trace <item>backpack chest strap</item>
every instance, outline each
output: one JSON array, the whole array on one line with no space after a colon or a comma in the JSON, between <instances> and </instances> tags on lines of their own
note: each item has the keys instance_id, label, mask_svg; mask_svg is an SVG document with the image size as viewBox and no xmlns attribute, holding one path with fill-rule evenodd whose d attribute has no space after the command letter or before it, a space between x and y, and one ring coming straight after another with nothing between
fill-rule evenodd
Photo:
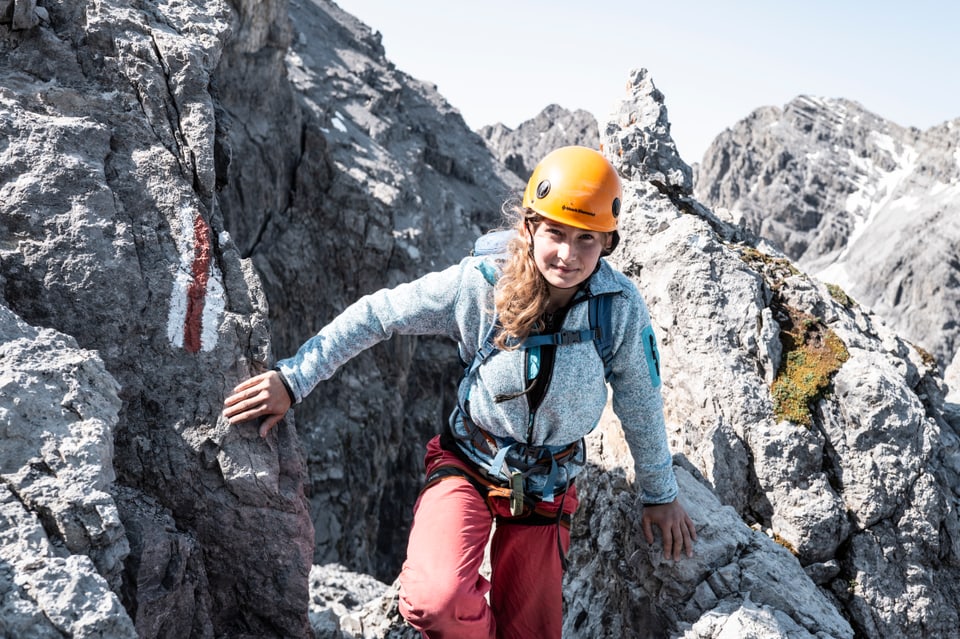
<instances>
[{"instance_id":1,"label":"backpack chest strap","mask_svg":"<svg viewBox=\"0 0 960 639\"><path fill-rule=\"evenodd\" d=\"M522 348L531 348L535 346L552 345L560 346L595 340L602 339L602 329L599 327L577 331L564 331L548 334L528 336L522 343Z\"/></svg>"}]
</instances>

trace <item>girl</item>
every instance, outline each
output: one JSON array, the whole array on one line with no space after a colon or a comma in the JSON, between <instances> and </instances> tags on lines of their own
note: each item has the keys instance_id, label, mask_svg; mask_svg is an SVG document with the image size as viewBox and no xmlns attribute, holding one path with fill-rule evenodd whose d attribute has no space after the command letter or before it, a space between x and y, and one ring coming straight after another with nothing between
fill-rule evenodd
<instances>
[{"instance_id":1,"label":"girl","mask_svg":"<svg viewBox=\"0 0 960 639\"><path fill-rule=\"evenodd\" d=\"M400 581L400 612L425 638L498 639L560 638L562 625L562 578L569 541L569 521L578 504L574 478L584 464L584 437L598 424L612 386L614 406L631 449L644 504L640 525L649 544L654 542L652 526L661 529L665 556L678 561L684 551L690 557L697 532L677 498L678 491L666 438L659 387L659 358L646 306L633 283L602 259L616 247L621 188L615 169L598 151L576 146L560 148L548 154L532 172L504 254L467 257L460 264L392 289L383 289L354 303L275 369L240 384L225 401L225 415L231 424L263 417L260 434L264 437L289 409L357 353L396 334L445 334L457 342L461 359L468 364L459 388L458 403L442 433L426 444L426 484L418 499ZM488 540L490 545L491 577L488 582L479 572Z\"/></svg>"}]
</instances>

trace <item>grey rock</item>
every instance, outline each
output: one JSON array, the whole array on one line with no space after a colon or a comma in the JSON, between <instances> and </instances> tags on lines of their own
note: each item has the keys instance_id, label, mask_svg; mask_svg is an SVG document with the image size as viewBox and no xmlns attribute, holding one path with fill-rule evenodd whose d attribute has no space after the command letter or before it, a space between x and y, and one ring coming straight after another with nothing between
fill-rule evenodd
<instances>
[{"instance_id":1,"label":"grey rock","mask_svg":"<svg viewBox=\"0 0 960 639\"><path fill-rule=\"evenodd\" d=\"M842 569L829 586L829 600L842 609L856 631L879 637L928 632L950 637L953 632L955 566L953 534L957 521L954 509L958 496L952 458L957 436L944 418L943 387L935 368L918 351L861 308L842 306L823 286L778 256L757 253L741 245L723 243L713 230L718 221L649 205L640 211L625 201L631 231L618 262L639 279L662 343L665 407L676 451L683 451L726 503L733 505L746 521L755 521L795 552L801 565L836 561ZM832 391L810 401L812 422L806 427L777 415L766 379L771 366L769 349L758 349L765 308L776 318L786 307L797 309L829 328L843 341L850 356L833 378ZM877 562L882 553L874 540L881 531L892 537L882 548L900 545L923 567L923 578L905 577L894 558ZM717 469L731 442L743 442L748 462L740 475ZM894 593L903 596L913 588L923 596L912 607L890 606ZM890 518L910 520L911 526L890 526ZM925 536L913 531L920 521L929 522Z\"/></svg>"},{"instance_id":2,"label":"grey rock","mask_svg":"<svg viewBox=\"0 0 960 639\"><path fill-rule=\"evenodd\" d=\"M670 135L670 124L663 94L656 87L647 69L632 69L626 82L627 94L602 130L600 144L609 156L617 158L619 171L627 179L648 181L671 193L689 195L692 191L692 170L680 157L675 143Z\"/></svg>"},{"instance_id":3,"label":"grey rock","mask_svg":"<svg viewBox=\"0 0 960 639\"><path fill-rule=\"evenodd\" d=\"M0 0L0 24L10 24L12 29L17 30L26 30L38 25L41 21L46 19L46 10L41 7L36 7L36 0Z\"/></svg>"},{"instance_id":4,"label":"grey rock","mask_svg":"<svg viewBox=\"0 0 960 639\"><path fill-rule=\"evenodd\" d=\"M583 485L586 505L577 517L571 556L573 566L566 577L565 596L568 603L564 628L564 637L657 637L667 629L673 636L722 637L722 629L735 622L736 611L760 603L768 613L784 619L782 624L814 634L819 631L834 637L854 637L851 628L831 602L806 575L796 558L766 535L751 530L731 507L722 505L714 495L684 469L676 467L684 506L699 527L695 556L676 562L664 559L658 542L648 546L639 529L639 505L636 492L631 489L632 477L621 470L629 463L626 446L615 420L609 420L601 432L591 436L590 457L595 464ZM768 631L753 636L777 637L781 635Z\"/></svg>"},{"instance_id":5,"label":"grey rock","mask_svg":"<svg viewBox=\"0 0 960 639\"><path fill-rule=\"evenodd\" d=\"M130 556L126 562L124 584L121 592L135 622L137 636L141 639L178 636L205 637L214 636L210 611L210 589L204 567L201 547L194 534L179 530L171 513L151 497L129 487L115 486L114 493L121 520L130 544Z\"/></svg>"},{"instance_id":6,"label":"grey rock","mask_svg":"<svg viewBox=\"0 0 960 639\"><path fill-rule=\"evenodd\" d=\"M95 5L49 4L50 25L12 32L0 24L0 264L5 304L28 324L69 336L84 350L95 352L115 383L88 382L89 389L113 389L116 414L100 450L62 449L64 456L99 453L89 477L71 481L58 459L34 468L28 463L4 470L4 476L22 489L29 513L46 518L44 532L66 566L82 568L87 561L137 615L136 628L178 637L189 627L198 635L310 636L307 605L313 533L303 489L306 473L299 442L291 421L266 443L252 429L229 428L220 418L223 395L269 356L265 298L250 265L244 263L224 227L216 194L215 132L217 120L210 85L237 21L269 33L269 11L286 18L284 4L231 7L219 2L135 7L107 1ZM135 569L155 562L158 538L127 531L109 499L114 487L130 488L156 502L172 519L181 556L203 561L187 578L171 572L176 610L196 613L172 626L146 616L168 611L148 605L156 593L145 593L139 608L137 585L150 583ZM49 416L51 434L75 428L86 420L85 393L65 393L61 399L20 396L24 414ZM55 602L89 615L131 620L105 604L112 600L91 586L60 591L77 597ZM57 370L57 349L51 346L30 370ZM6 364L17 370L29 359L19 355ZM247 42L247 61L260 49L257 42ZM2 397L2 408L11 411L15 398ZM78 380L88 365L76 363ZM196 590L203 574L209 587ZM46 505L66 504L64 511Z\"/></svg>"},{"instance_id":7,"label":"grey rock","mask_svg":"<svg viewBox=\"0 0 960 639\"><path fill-rule=\"evenodd\" d=\"M353 572L338 564L315 565L311 572L311 599L310 616L316 637L334 639L417 639L421 634L404 623L397 607L398 583L386 584L366 575Z\"/></svg>"},{"instance_id":8,"label":"grey rock","mask_svg":"<svg viewBox=\"0 0 960 639\"><path fill-rule=\"evenodd\" d=\"M839 564L836 560L830 560L823 563L815 563L804 566L804 570L814 583L818 585L826 585L839 575L841 568Z\"/></svg>"},{"instance_id":9,"label":"grey rock","mask_svg":"<svg viewBox=\"0 0 960 639\"><path fill-rule=\"evenodd\" d=\"M112 482L113 435L120 406L117 384L94 352L79 348L75 340L54 330L32 328L0 303L0 428L4 443L0 455L0 623L0 637L136 637L133 625L112 588L118 587L128 546L110 490Z\"/></svg>"}]
</instances>

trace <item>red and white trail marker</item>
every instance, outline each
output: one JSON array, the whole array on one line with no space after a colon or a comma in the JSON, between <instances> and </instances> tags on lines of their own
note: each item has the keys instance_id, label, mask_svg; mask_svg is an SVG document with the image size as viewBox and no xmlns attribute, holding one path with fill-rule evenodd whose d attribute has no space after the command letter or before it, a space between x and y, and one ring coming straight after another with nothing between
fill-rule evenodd
<instances>
[{"instance_id":1,"label":"red and white trail marker","mask_svg":"<svg viewBox=\"0 0 960 639\"><path fill-rule=\"evenodd\" d=\"M219 322L225 306L225 300L221 274L214 261L210 227L199 213L191 207L184 206L179 211L174 232L180 259L174 278L168 318L168 337L172 345L193 353L212 350L217 343Z\"/></svg>"}]
</instances>

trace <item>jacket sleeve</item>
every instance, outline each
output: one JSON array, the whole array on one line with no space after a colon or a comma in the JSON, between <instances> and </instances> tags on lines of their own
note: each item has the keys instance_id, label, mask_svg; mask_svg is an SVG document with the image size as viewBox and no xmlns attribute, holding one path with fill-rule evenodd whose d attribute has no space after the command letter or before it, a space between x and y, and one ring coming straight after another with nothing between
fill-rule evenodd
<instances>
[{"instance_id":1,"label":"jacket sleeve","mask_svg":"<svg viewBox=\"0 0 960 639\"><path fill-rule=\"evenodd\" d=\"M678 488L672 465L672 458L667 440L660 387L660 358L646 305L636 288L631 285L625 291L623 300L627 303L614 318L615 324L614 330L621 338L613 356L610 383L613 390L613 409L619 418L635 464L636 478L641 490L643 502L647 504L669 503L677 497Z\"/></svg>"},{"instance_id":2,"label":"jacket sleeve","mask_svg":"<svg viewBox=\"0 0 960 639\"><path fill-rule=\"evenodd\" d=\"M338 368L364 350L396 334L415 335L446 335L456 340L460 339L454 313L464 266L462 262L443 271L428 274L412 282L364 296L351 305L302 345L293 357L279 361L277 367L294 395L296 403L301 402L319 382L330 378Z\"/></svg>"}]
</instances>

